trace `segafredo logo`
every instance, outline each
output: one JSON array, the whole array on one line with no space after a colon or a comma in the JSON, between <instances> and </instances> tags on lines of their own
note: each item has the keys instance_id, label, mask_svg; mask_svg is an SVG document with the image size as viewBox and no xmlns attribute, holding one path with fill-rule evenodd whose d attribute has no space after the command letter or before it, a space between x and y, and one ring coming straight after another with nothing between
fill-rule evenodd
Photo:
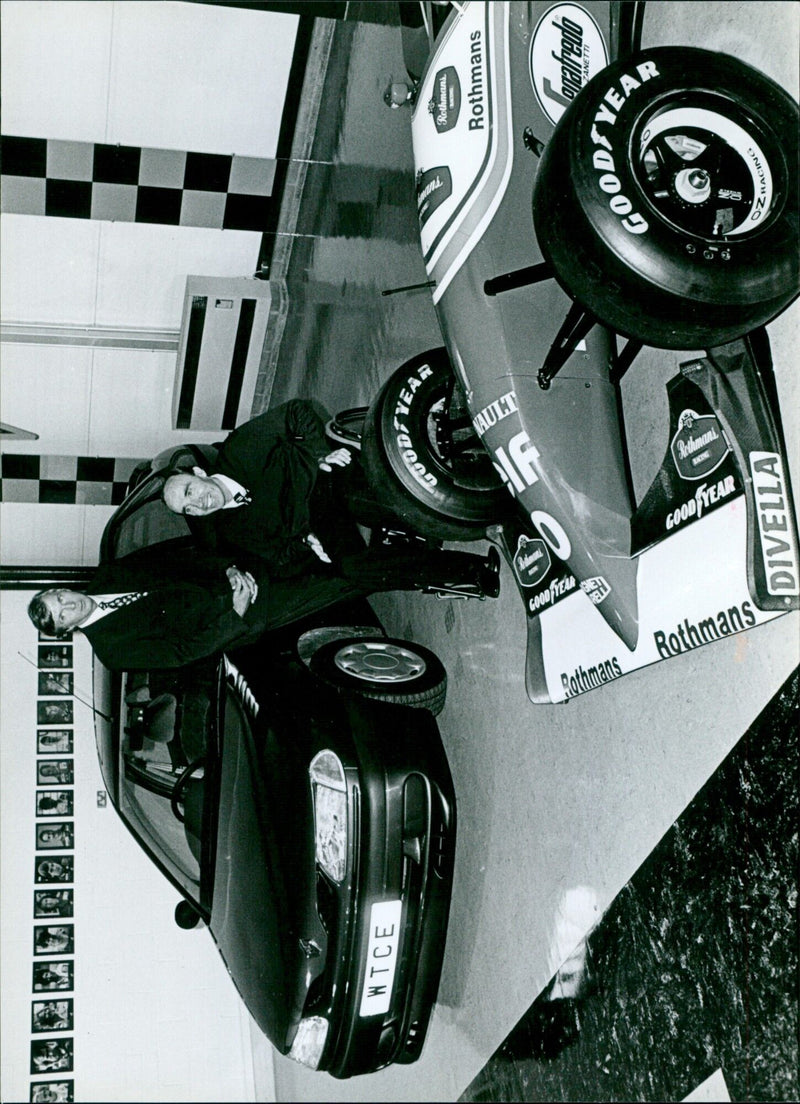
<instances>
[{"instance_id":1,"label":"segafredo logo","mask_svg":"<svg viewBox=\"0 0 800 1104\"><path fill-rule=\"evenodd\" d=\"M434 82L434 95L428 104L428 110L433 119L437 132L441 133L451 130L455 125L459 116L461 104L461 87L456 69L451 65L437 72Z\"/></svg>"},{"instance_id":2,"label":"segafredo logo","mask_svg":"<svg viewBox=\"0 0 800 1104\"><path fill-rule=\"evenodd\" d=\"M416 184L419 222L422 228L434 212L452 193L452 180L450 170L445 165L417 173Z\"/></svg>"},{"instance_id":3,"label":"segafredo logo","mask_svg":"<svg viewBox=\"0 0 800 1104\"><path fill-rule=\"evenodd\" d=\"M531 539L521 534L518 540L517 549L513 558L513 568L519 583L523 586L536 586L546 575L550 569L551 561L547 546L544 541L538 538Z\"/></svg>"},{"instance_id":4,"label":"segafredo logo","mask_svg":"<svg viewBox=\"0 0 800 1104\"><path fill-rule=\"evenodd\" d=\"M596 22L588 12L577 4L563 3L550 8L540 20L533 34L529 57L530 78L537 98L544 112L554 124L558 121L566 108L589 80L608 64L608 54L603 36Z\"/></svg>"},{"instance_id":5,"label":"segafredo logo","mask_svg":"<svg viewBox=\"0 0 800 1104\"><path fill-rule=\"evenodd\" d=\"M678 429L671 442L671 451L676 468L680 476L686 480L699 480L711 473L721 464L730 451L727 439L715 415L699 415L692 410L686 409L681 413L678 424Z\"/></svg>"}]
</instances>

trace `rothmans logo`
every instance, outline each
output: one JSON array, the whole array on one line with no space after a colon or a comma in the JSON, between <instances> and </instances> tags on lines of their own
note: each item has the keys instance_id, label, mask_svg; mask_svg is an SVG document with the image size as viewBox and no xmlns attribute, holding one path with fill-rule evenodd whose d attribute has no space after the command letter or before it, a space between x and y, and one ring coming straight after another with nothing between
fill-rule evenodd
<instances>
[{"instance_id":1,"label":"rothmans logo","mask_svg":"<svg viewBox=\"0 0 800 1104\"><path fill-rule=\"evenodd\" d=\"M456 69L452 66L448 66L437 73L434 80L434 95L428 104L428 110L433 119L437 132L441 133L451 130L455 125L459 116L461 105L461 87Z\"/></svg>"},{"instance_id":2,"label":"rothmans logo","mask_svg":"<svg viewBox=\"0 0 800 1104\"><path fill-rule=\"evenodd\" d=\"M452 178L448 166L440 166L424 171L418 171L416 178L416 185L419 221L421 229L434 212L452 193Z\"/></svg>"},{"instance_id":3,"label":"rothmans logo","mask_svg":"<svg viewBox=\"0 0 800 1104\"><path fill-rule=\"evenodd\" d=\"M551 566L551 561L547 546L543 540L536 538L532 539L522 535L518 539L517 549L513 558L513 565L516 576L521 585L530 587L538 585L547 574Z\"/></svg>"},{"instance_id":4,"label":"rothmans logo","mask_svg":"<svg viewBox=\"0 0 800 1104\"><path fill-rule=\"evenodd\" d=\"M556 5L548 10L538 23L532 38L529 60L531 82L540 105L552 123L556 123L572 101L590 79L608 64L608 54L603 36L597 24L587 11L576 4L565 3Z\"/></svg>"},{"instance_id":5,"label":"rothmans logo","mask_svg":"<svg viewBox=\"0 0 800 1104\"><path fill-rule=\"evenodd\" d=\"M730 451L728 441L715 415L699 415L692 410L686 408L681 414L678 421L678 428L671 442L671 450L676 469L682 478L688 480L698 480L704 478L720 466Z\"/></svg>"}]
</instances>

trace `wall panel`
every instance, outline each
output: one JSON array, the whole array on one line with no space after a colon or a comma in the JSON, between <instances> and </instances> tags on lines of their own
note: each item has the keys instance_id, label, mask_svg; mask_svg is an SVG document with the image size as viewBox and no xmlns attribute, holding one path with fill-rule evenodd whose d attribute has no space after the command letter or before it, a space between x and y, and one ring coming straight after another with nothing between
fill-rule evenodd
<instances>
[{"instance_id":1,"label":"wall panel","mask_svg":"<svg viewBox=\"0 0 800 1104\"><path fill-rule=\"evenodd\" d=\"M103 223L96 221L3 213L0 223L0 255L2 259L2 279L0 283L0 314L4 322L38 322L46 324L94 324L97 297L99 248Z\"/></svg>"},{"instance_id":2,"label":"wall panel","mask_svg":"<svg viewBox=\"0 0 800 1104\"><path fill-rule=\"evenodd\" d=\"M74 962L74 986L62 995L74 1003L74 1069L51 1079L74 1080L75 1099L87 1102L160 1100L241 1101L254 1099L248 1017L206 930L179 931L172 917L178 894L134 842L110 804L99 805L97 793L105 790L95 751L93 714L86 704L92 697L91 653L87 641L77 632L72 640L74 679L73 713L74 809L74 848L60 853L74 856L74 916L63 922L74 925L74 952L52 956ZM33 917L34 872L38 853L35 845L37 775L37 634L25 615L29 593L3 591L0 596L3 635L0 644L0 769L3 779L2 821L3 861L0 871L3 906L2 974L3 1100L29 1100L29 1082L53 1075L30 1075L33 925L49 923Z\"/></svg>"},{"instance_id":3,"label":"wall panel","mask_svg":"<svg viewBox=\"0 0 800 1104\"><path fill-rule=\"evenodd\" d=\"M291 14L160 0L131 0L79 2L72 0L3 0L3 133L70 140L179 149L257 157L274 157L299 17Z\"/></svg>"}]
</instances>

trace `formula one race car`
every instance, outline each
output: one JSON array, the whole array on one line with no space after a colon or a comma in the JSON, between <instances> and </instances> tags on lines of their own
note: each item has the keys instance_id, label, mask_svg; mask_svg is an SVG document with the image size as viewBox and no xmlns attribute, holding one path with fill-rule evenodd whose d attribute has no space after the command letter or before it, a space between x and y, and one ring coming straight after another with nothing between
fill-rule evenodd
<instances>
[{"instance_id":1,"label":"formula one race car","mask_svg":"<svg viewBox=\"0 0 800 1104\"><path fill-rule=\"evenodd\" d=\"M637 669L799 608L798 537L766 326L798 293L798 107L779 85L733 57L691 48L640 48L643 3L580 3L453 3L418 78L409 87L422 252L446 346L409 360L388 380L368 410L345 411L333 423L343 439L357 439L375 491L417 532L440 540L495 540L507 558L525 605L528 629L526 687L533 702L561 701ZM667 385L670 417L660 469L640 501L634 501L619 382L643 346L697 351Z\"/></svg>"}]
</instances>

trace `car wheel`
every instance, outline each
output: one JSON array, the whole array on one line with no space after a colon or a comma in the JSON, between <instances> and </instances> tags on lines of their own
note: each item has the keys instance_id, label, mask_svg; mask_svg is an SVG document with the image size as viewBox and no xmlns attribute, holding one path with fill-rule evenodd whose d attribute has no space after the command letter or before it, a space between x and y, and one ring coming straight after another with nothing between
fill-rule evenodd
<instances>
[{"instance_id":1,"label":"car wheel","mask_svg":"<svg viewBox=\"0 0 800 1104\"><path fill-rule=\"evenodd\" d=\"M337 640L324 645L315 652L310 661L310 669L329 684L352 691L363 697L424 708L436 715L443 709L446 695L447 675L442 663L433 652L415 643L393 638L375 636Z\"/></svg>"},{"instance_id":2,"label":"car wheel","mask_svg":"<svg viewBox=\"0 0 800 1104\"><path fill-rule=\"evenodd\" d=\"M706 348L726 343L769 321L790 303L798 291L798 107L782 88L767 77L734 58L697 48L653 48L611 65L589 82L565 111L543 153L533 195L533 215L539 246L564 289L602 322L622 334L654 346L681 349Z\"/></svg>"},{"instance_id":3,"label":"car wheel","mask_svg":"<svg viewBox=\"0 0 800 1104\"><path fill-rule=\"evenodd\" d=\"M362 438L362 458L367 477L379 500L420 535L442 540L471 540L483 538L486 526L499 520L509 510L510 498L473 428L461 389L457 383L445 348L439 348L410 359L389 378L368 410Z\"/></svg>"},{"instance_id":4,"label":"car wheel","mask_svg":"<svg viewBox=\"0 0 800 1104\"><path fill-rule=\"evenodd\" d=\"M355 449L360 450L364 423L367 411L367 407L356 407L346 409L337 413L334 417L327 422L325 428L326 436L334 443Z\"/></svg>"}]
</instances>

